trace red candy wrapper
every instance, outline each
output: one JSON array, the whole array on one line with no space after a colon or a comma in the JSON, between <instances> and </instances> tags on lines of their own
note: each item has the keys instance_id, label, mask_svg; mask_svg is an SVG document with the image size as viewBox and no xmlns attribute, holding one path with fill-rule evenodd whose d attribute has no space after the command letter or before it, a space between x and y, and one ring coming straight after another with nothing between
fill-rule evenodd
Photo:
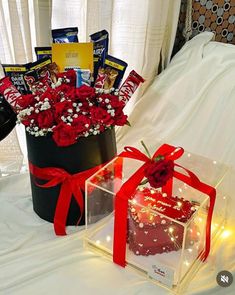
<instances>
[{"instance_id":1,"label":"red candy wrapper","mask_svg":"<svg viewBox=\"0 0 235 295\"><path fill-rule=\"evenodd\" d=\"M141 82L142 84L145 80L133 70L132 70L127 78L122 85L119 91L119 100L123 101L126 104L134 93L138 87Z\"/></svg>"},{"instance_id":2,"label":"red candy wrapper","mask_svg":"<svg viewBox=\"0 0 235 295\"><path fill-rule=\"evenodd\" d=\"M19 98L21 98L21 94L20 93L12 83L9 77L5 77L0 80L0 94L2 94L8 103L9 103L15 112L18 107L19 107L18 103L17 103Z\"/></svg>"},{"instance_id":3,"label":"red candy wrapper","mask_svg":"<svg viewBox=\"0 0 235 295\"><path fill-rule=\"evenodd\" d=\"M98 73L95 83L94 87L96 88L103 89L104 87L104 85L107 75L105 71L105 69L101 68L98 71Z\"/></svg>"}]
</instances>

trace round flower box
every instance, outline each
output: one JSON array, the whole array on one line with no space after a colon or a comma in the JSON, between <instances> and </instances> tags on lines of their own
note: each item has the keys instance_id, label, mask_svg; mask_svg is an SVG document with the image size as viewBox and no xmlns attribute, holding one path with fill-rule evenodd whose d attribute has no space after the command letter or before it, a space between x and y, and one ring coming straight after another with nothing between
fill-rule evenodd
<instances>
[{"instance_id":1,"label":"round flower box","mask_svg":"<svg viewBox=\"0 0 235 295\"><path fill-rule=\"evenodd\" d=\"M57 146L51 135L36 137L26 132L26 136L29 161L34 165L40 168L52 167L57 168L62 168L71 174L74 174L94 167L107 162L113 158L116 154L116 149L115 132L114 128L110 128L97 135L93 135L86 137L82 137L78 139L77 143L64 147ZM31 182L33 205L34 210L41 218L51 222L53 222L59 194L61 186L60 184L53 187L47 188L38 186L38 184L44 184L45 182L30 174ZM73 195L71 202L67 219L67 225L76 225L81 216L80 209ZM78 225L83 225L85 222L85 215L82 211L82 217Z\"/></svg>"}]
</instances>

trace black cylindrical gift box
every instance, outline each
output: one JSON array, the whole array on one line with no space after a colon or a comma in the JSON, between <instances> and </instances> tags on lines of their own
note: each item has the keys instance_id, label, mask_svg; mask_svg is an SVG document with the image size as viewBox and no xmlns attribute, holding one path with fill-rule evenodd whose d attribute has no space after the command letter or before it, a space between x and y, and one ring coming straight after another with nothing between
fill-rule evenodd
<instances>
[{"instance_id":1,"label":"black cylindrical gift box","mask_svg":"<svg viewBox=\"0 0 235 295\"><path fill-rule=\"evenodd\" d=\"M71 174L74 174L91 168L109 161L116 155L116 150L115 129L108 129L101 134L87 137L79 138L77 143L74 144L67 147L58 147L50 135L39 137L32 136L26 131L26 136L28 155L29 161L34 165L41 168L50 167L62 168ZM30 174L33 204L34 211L43 219L53 223L55 210L60 190L61 185L49 188L42 188L36 185L35 181L35 177ZM81 214L81 213L78 205L73 195L67 219L67 225L76 225ZM85 213L83 216L79 224L81 225L85 223ZM36 181L41 184L46 183L39 180Z\"/></svg>"}]
</instances>

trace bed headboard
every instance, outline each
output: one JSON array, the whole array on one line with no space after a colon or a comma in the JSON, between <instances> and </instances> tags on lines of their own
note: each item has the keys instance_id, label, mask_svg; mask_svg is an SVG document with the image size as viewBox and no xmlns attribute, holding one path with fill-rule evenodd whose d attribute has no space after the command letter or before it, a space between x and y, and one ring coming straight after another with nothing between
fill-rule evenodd
<instances>
[{"instance_id":1,"label":"bed headboard","mask_svg":"<svg viewBox=\"0 0 235 295\"><path fill-rule=\"evenodd\" d=\"M185 27L187 5L191 4L192 8L192 12L191 25L192 31L191 38L200 33L204 31L211 31L215 33L215 40L221 42L235 44L235 0L182 0L176 37L174 48L174 54L183 46L185 42L185 38L183 35L183 31Z\"/></svg>"}]
</instances>

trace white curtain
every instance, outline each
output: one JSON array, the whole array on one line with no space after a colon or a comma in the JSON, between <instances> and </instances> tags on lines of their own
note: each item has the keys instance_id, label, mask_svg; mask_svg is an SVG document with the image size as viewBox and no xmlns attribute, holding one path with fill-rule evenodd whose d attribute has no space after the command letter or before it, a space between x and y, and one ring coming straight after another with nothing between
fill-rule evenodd
<instances>
[{"instance_id":1,"label":"white curtain","mask_svg":"<svg viewBox=\"0 0 235 295\"><path fill-rule=\"evenodd\" d=\"M48 46L50 42L51 6L51 0L0 0L0 63L9 63L9 64L30 62L35 60L34 53L34 46ZM8 171L12 173L19 171L22 160L22 150L25 155L26 153L26 147L24 137L24 132L23 128L18 128L13 130L9 137L0 142L0 176ZM3 72L0 68L0 77L3 76ZM18 138L16 132L17 130Z\"/></svg>"},{"instance_id":2,"label":"white curtain","mask_svg":"<svg viewBox=\"0 0 235 295\"><path fill-rule=\"evenodd\" d=\"M146 79L138 94L134 96L127 106L126 111L130 114L137 99L152 81L157 74L159 68L165 67L169 61L174 41L178 20L180 5L180 0L119 0L87 0L79 1L72 0L68 1L58 0L52 0L52 28L75 26L79 26L79 38L81 42L89 41L89 35L99 30L106 29L110 34L110 42L109 53L114 56L124 60L128 63L127 74L130 70L134 69Z\"/></svg>"},{"instance_id":3,"label":"white curtain","mask_svg":"<svg viewBox=\"0 0 235 295\"><path fill-rule=\"evenodd\" d=\"M8 1L0 0L0 61L3 63L24 63L34 60L34 46L47 46L50 44L51 28L57 28L75 26L79 27L79 42L89 41L89 35L94 32L104 29L110 32L110 37L109 54L126 61L129 66L127 70L126 76L133 68L147 80L126 106L126 113L131 113L138 99L152 81L157 74L159 70L165 68L168 63L170 58L177 26L180 6L180 0L173 1L169 0L71 0L10 0ZM23 136L22 128L18 133L20 141L24 154L26 153L25 141L22 141ZM0 153L4 146L6 141L0 143Z\"/></svg>"}]
</instances>

